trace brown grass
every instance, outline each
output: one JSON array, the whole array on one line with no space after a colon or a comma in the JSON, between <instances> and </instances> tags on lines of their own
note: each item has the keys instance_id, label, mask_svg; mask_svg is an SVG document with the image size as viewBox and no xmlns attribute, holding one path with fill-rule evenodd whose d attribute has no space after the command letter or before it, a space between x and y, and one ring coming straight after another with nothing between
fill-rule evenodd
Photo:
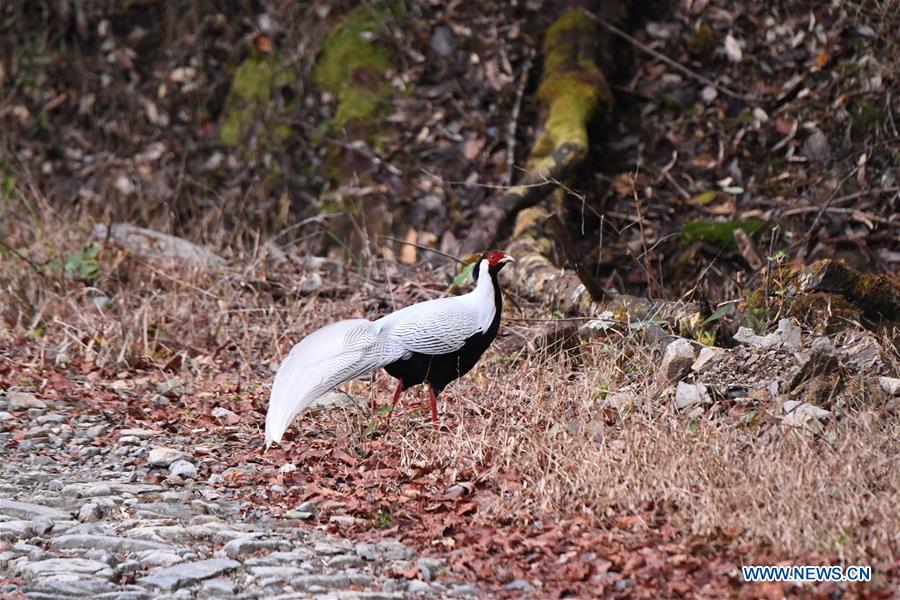
<instances>
[{"instance_id":1,"label":"brown grass","mask_svg":"<svg viewBox=\"0 0 900 600\"><path fill-rule=\"evenodd\" d=\"M780 426L771 407L760 406L762 426L748 427L721 415L693 421L675 412L670 400L650 390L656 354L633 339L594 342L584 348L584 363L577 369L562 357L524 356L505 357L492 350L475 372L447 388L440 400L441 417L450 430L436 435L421 417L398 414L388 435L401 447L406 466L434 460L484 482L517 476L523 484L506 490L496 511L528 517L546 510L561 515L588 513L603 527L617 514L644 514L646 507L690 535L733 531L739 541L769 546L790 556L809 551L831 553L864 563L867 556L897 558L900 541L900 429L896 417L871 406L830 421L821 437ZM0 361L11 365L23 358L12 349L26 346L29 360L50 366L78 358L115 372L139 365L158 370L184 356L181 368L197 377L213 377L218 359L239 361L247 392L264 398L271 379L271 368L303 334L329 321L363 314L364 302L386 283L352 279L357 292L341 299L289 295L279 304L266 289L281 285L290 288L303 274L290 264L275 268L268 263L264 245L235 255L231 267L215 270L167 267L108 248L103 251L101 275L89 284L65 279L56 263L88 243L87 224L72 224L51 211L28 212L21 205L8 208L2 240L21 255L2 249L0 310L5 324L0 331ZM637 408L619 413L605 405L605 394L627 385L645 401ZM369 416L342 416L327 420L350 442L360 437ZM383 386L353 382L348 388L384 402ZM399 304L423 299L429 291L408 288L394 291ZM108 305L97 304L97 297L109 298ZM510 320L508 327L528 329Z\"/></svg>"}]
</instances>

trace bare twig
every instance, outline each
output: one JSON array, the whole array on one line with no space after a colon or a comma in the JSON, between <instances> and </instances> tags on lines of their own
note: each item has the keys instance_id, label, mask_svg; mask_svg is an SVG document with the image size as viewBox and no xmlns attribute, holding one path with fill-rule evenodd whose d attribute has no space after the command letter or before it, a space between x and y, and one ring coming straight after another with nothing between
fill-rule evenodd
<instances>
[{"instance_id":1,"label":"bare twig","mask_svg":"<svg viewBox=\"0 0 900 600\"><path fill-rule=\"evenodd\" d=\"M624 39L641 50L686 75L714 88L720 92L731 97L747 102L753 102L755 99L751 96L731 89L708 78L676 61L641 42L632 36L618 28L608 22L601 19L599 23L612 33Z\"/></svg>"},{"instance_id":2,"label":"bare twig","mask_svg":"<svg viewBox=\"0 0 900 600\"><path fill-rule=\"evenodd\" d=\"M505 183L511 184L513 179L513 174L515 166L515 159L516 137L520 112L525 88L527 84L528 78L533 62L533 51L528 56L522 68L519 84L516 91L516 96L512 109L507 134L507 172Z\"/></svg>"},{"instance_id":3,"label":"bare twig","mask_svg":"<svg viewBox=\"0 0 900 600\"><path fill-rule=\"evenodd\" d=\"M396 242L405 245L412 246L420 250L438 254L461 264L465 262L461 259L452 255L436 249L420 245L416 243L401 239L386 235L380 236L384 239Z\"/></svg>"}]
</instances>

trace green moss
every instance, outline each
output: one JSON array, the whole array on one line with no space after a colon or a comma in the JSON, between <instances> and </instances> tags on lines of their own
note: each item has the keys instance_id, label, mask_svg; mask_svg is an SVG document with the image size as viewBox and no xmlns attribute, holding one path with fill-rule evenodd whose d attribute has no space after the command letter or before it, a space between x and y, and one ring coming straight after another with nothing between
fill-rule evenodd
<instances>
[{"instance_id":1,"label":"green moss","mask_svg":"<svg viewBox=\"0 0 900 600\"><path fill-rule=\"evenodd\" d=\"M707 220L696 220L685 223L681 229L681 240L685 245L698 241L709 243L721 248L734 251L738 249L734 236L734 231L739 228L752 237L772 228L771 224L761 220L752 219L745 221L729 221L719 222Z\"/></svg>"},{"instance_id":2,"label":"green moss","mask_svg":"<svg viewBox=\"0 0 900 600\"><path fill-rule=\"evenodd\" d=\"M690 54L698 58L706 60L711 59L720 41L720 36L707 23L702 23L698 28L688 39L686 45Z\"/></svg>"},{"instance_id":3,"label":"green moss","mask_svg":"<svg viewBox=\"0 0 900 600\"><path fill-rule=\"evenodd\" d=\"M852 131L857 134L863 134L872 130L878 125L884 122L886 118L886 111L883 105L872 101L868 99L863 99L853 105L852 112Z\"/></svg>"},{"instance_id":4,"label":"green moss","mask_svg":"<svg viewBox=\"0 0 900 600\"><path fill-rule=\"evenodd\" d=\"M554 150L568 144L578 153L586 152L588 142L587 124L600 103L611 105L612 97L603 74L593 60L593 48L598 32L597 22L584 11L571 10L564 13L549 29L544 40L544 76L536 95L538 101L547 111L544 130L534 144L530 168L538 170L543 166L541 161L548 158Z\"/></svg>"},{"instance_id":5,"label":"green moss","mask_svg":"<svg viewBox=\"0 0 900 600\"><path fill-rule=\"evenodd\" d=\"M273 90L296 81L296 72L280 68L276 55L258 55L254 54L246 59L235 72L225 107L225 119L219 131L219 139L226 145L235 146L246 142L248 134L255 123L266 116L271 109L271 99ZM262 130L266 133L263 145L269 147L276 145L289 137L292 133L290 126L280 123L266 123Z\"/></svg>"},{"instance_id":6,"label":"green moss","mask_svg":"<svg viewBox=\"0 0 900 600\"><path fill-rule=\"evenodd\" d=\"M372 122L388 108L389 87L385 76L393 58L393 49L375 42L379 33L381 12L376 12L370 4L363 4L352 11L333 29L324 44L322 52L313 70L313 78L319 88L332 94L337 98L338 104L331 122L334 127L342 128L353 122L364 124Z\"/></svg>"}]
</instances>

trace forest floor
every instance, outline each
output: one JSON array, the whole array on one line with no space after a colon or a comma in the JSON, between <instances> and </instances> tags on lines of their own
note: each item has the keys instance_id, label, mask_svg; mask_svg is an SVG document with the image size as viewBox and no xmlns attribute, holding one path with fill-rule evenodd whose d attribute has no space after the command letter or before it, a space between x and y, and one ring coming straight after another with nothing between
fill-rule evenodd
<instances>
[{"instance_id":1,"label":"forest floor","mask_svg":"<svg viewBox=\"0 0 900 600\"><path fill-rule=\"evenodd\" d=\"M340 9L269 2L225 18L200 2L185 6L151 0L74 14L61 1L43 13L12 3L0 9L0 174L0 445L7 450L0 472L0 594L11 598L253 596L369 598L409 596L814 597L893 597L900 586L900 359L895 322L867 328L841 304L797 325L773 308L752 325L767 338L744 337L710 353L689 342L675 362L663 362L664 348L677 337L654 322L589 321L579 347L559 352L537 342L548 323L586 323L518 290L509 290L499 339L477 368L442 394L440 430L412 403L383 423L392 382L382 373L341 387L350 395L296 420L282 444L264 452L261 430L273 371L294 342L321 324L356 316L374 317L414 302L446 295L457 269L434 255L381 238L340 203L358 197L383 210L382 234L453 252L478 206L515 178L536 132L534 94L549 3L412 3L407 28L381 32L396 52L390 134L372 146L322 128L335 102L307 85L319 48ZM605 287L642 296L740 304L768 266L839 257L863 272L896 273L900 174L898 2L891 0L813 6L799 0L770 5L693 0L631 28L637 42L619 41L623 72L613 79L617 109L591 123L592 148L561 205L579 250ZM303 76L275 91L258 125L283 117L293 134L279 146L260 128L236 148L220 139L232 77L243 60L268 56ZM740 565L872 565L871 583L745 583ZM327 175L335 147L369 182ZM119 221L173 234L206 248L114 229ZM750 250L735 243L734 227L750 232ZM772 279L772 307L789 286Z\"/></svg>"}]
</instances>

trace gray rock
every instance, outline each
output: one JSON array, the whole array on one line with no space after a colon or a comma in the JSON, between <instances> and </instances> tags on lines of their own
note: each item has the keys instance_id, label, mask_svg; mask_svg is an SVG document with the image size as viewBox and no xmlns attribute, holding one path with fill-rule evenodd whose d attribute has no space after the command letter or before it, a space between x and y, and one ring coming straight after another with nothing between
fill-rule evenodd
<instances>
[{"instance_id":1,"label":"gray rock","mask_svg":"<svg viewBox=\"0 0 900 600\"><path fill-rule=\"evenodd\" d=\"M41 536L46 535L52 531L54 527L54 520L45 516L38 516L33 519L31 523L33 532L37 535Z\"/></svg>"},{"instance_id":2,"label":"gray rock","mask_svg":"<svg viewBox=\"0 0 900 600\"><path fill-rule=\"evenodd\" d=\"M35 578L70 577L77 579L86 576L109 579L113 577L113 571L106 563L94 560L78 558L54 558L33 562L24 563L18 570L24 576Z\"/></svg>"},{"instance_id":3,"label":"gray rock","mask_svg":"<svg viewBox=\"0 0 900 600\"><path fill-rule=\"evenodd\" d=\"M287 540L279 539L237 538L226 543L222 548L221 552L228 557L234 559L242 557L263 550L287 550L292 546Z\"/></svg>"},{"instance_id":4,"label":"gray rock","mask_svg":"<svg viewBox=\"0 0 900 600\"><path fill-rule=\"evenodd\" d=\"M361 543L357 544L355 549L358 556L368 561L383 560L403 560L411 558L414 553L410 548L398 541L392 538L387 538L374 544L368 543Z\"/></svg>"},{"instance_id":5,"label":"gray rock","mask_svg":"<svg viewBox=\"0 0 900 600\"><path fill-rule=\"evenodd\" d=\"M184 561L180 555L171 551L155 550L145 553L139 560L140 565L145 568L150 567L167 567Z\"/></svg>"},{"instance_id":6,"label":"gray rock","mask_svg":"<svg viewBox=\"0 0 900 600\"><path fill-rule=\"evenodd\" d=\"M97 598L102 594L113 592L116 588L116 585L105 579L92 577L57 575L41 582L43 589L54 592L61 595L88 598Z\"/></svg>"},{"instance_id":7,"label":"gray rock","mask_svg":"<svg viewBox=\"0 0 900 600\"><path fill-rule=\"evenodd\" d=\"M79 522L88 523L97 522L103 518L103 511L99 504L91 502L83 505L79 511L77 518Z\"/></svg>"},{"instance_id":8,"label":"gray rock","mask_svg":"<svg viewBox=\"0 0 900 600\"><path fill-rule=\"evenodd\" d=\"M113 494L111 487L105 484L87 483L73 483L65 486L62 490L62 495L79 498L91 498L103 496L109 496Z\"/></svg>"},{"instance_id":9,"label":"gray rock","mask_svg":"<svg viewBox=\"0 0 900 600\"><path fill-rule=\"evenodd\" d=\"M261 565L248 567L250 572L254 577L260 579L264 578L282 580L287 580L300 575L304 572L301 568L292 566L278 565Z\"/></svg>"},{"instance_id":10,"label":"gray rock","mask_svg":"<svg viewBox=\"0 0 900 600\"><path fill-rule=\"evenodd\" d=\"M185 479L196 479L198 474L197 469L194 465L186 460L180 459L173 461L169 466L169 474L181 477Z\"/></svg>"},{"instance_id":11,"label":"gray rock","mask_svg":"<svg viewBox=\"0 0 900 600\"><path fill-rule=\"evenodd\" d=\"M657 373L657 380L661 388L680 381L683 377L690 369L695 359L696 355L694 348L690 341L680 338L673 341L666 346L660 366Z\"/></svg>"},{"instance_id":12,"label":"gray rock","mask_svg":"<svg viewBox=\"0 0 900 600\"><path fill-rule=\"evenodd\" d=\"M0 522L0 540L7 542L14 541L31 537L33 531L32 522L28 520L9 520Z\"/></svg>"},{"instance_id":13,"label":"gray rock","mask_svg":"<svg viewBox=\"0 0 900 600\"><path fill-rule=\"evenodd\" d=\"M231 579L226 577L218 577L203 582L200 592L202 596L210 598L220 598L234 595L236 588L235 582Z\"/></svg>"},{"instance_id":14,"label":"gray rock","mask_svg":"<svg viewBox=\"0 0 900 600\"><path fill-rule=\"evenodd\" d=\"M295 577L291 580L291 584L302 589L307 590L316 587L327 589L334 588L342 588L354 585L367 585L374 581L374 576L366 573L352 572L341 572L332 574L324 574L302 575Z\"/></svg>"},{"instance_id":15,"label":"gray rock","mask_svg":"<svg viewBox=\"0 0 900 600\"><path fill-rule=\"evenodd\" d=\"M64 520L68 519L70 515L55 508L24 502L20 502L4 498L0 498L0 514L16 517L25 518L32 518L42 516L53 519Z\"/></svg>"},{"instance_id":16,"label":"gray rock","mask_svg":"<svg viewBox=\"0 0 900 600\"><path fill-rule=\"evenodd\" d=\"M159 467L168 467L174 462L178 460L190 461L190 456L180 450L166 447L158 447L152 449L148 455L148 461L149 465Z\"/></svg>"},{"instance_id":17,"label":"gray rock","mask_svg":"<svg viewBox=\"0 0 900 600\"><path fill-rule=\"evenodd\" d=\"M156 569L146 576L138 580L140 584L163 590L170 591L207 579L216 577L226 572L234 570L240 567L240 562L228 559L217 558L183 563L168 567Z\"/></svg>"},{"instance_id":18,"label":"gray rock","mask_svg":"<svg viewBox=\"0 0 900 600\"><path fill-rule=\"evenodd\" d=\"M503 586L505 590L512 591L517 591L528 592L533 591L534 587L531 583L526 580L522 579L516 579Z\"/></svg>"},{"instance_id":19,"label":"gray rock","mask_svg":"<svg viewBox=\"0 0 900 600\"><path fill-rule=\"evenodd\" d=\"M420 579L413 579L407 585L407 592L411 594L431 594L435 592L434 588L428 583Z\"/></svg>"},{"instance_id":20,"label":"gray rock","mask_svg":"<svg viewBox=\"0 0 900 600\"><path fill-rule=\"evenodd\" d=\"M171 550L171 547L160 543L126 537L122 537L111 535L97 535L76 533L59 536L52 538L50 544L53 549L94 548L113 552L132 552L162 550Z\"/></svg>"},{"instance_id":21,"label":"gray rock","mask_svg":"<svg viewBox=\"0 0 900 600\"><path fill-rule=\"evenodd\" d=\"M359 557L353 554L342 554L334 556L327 561L327 566L333 569L337 569L349 567L361 567L365 565L365 561Z\"/></svg>"},{"instance_id":22,"label":"gray rock","mask_svg":"<svg viewBox=\"0 0 900 600\"><path fill-rule=\"evenodd\" d=\"M887 377L879 377L878 382L880 387L888 394L892 396L900 396L900 379Z\"/></svg>"},{"instance_id":23,"label":"gray rock","mask_svg":"<svg viewBox=\"0 0 900 600\"><path fill-rule=\"evenodd\" d=\"M283 517L287 519L300 520L310 520L314 518L315 514L311 512L305 512L297 510L291 510L284 513Z\"/></svg>"},{"instance_id":24,"label":"gray rock","mask_svg":"<svg viewBox=\"0 0 900 600\"><path fill-rule=\"evenodd\" d=\"M0 422L10 421L15 419L15 417L10 413L6 411L0 411Z\"/></svg>"},{"instance_id":25,"label":"gray rock","mask_svg":"<svg viewBox=\"0 0 900 600\"><path fill-rule=\"evenodd\" d=\"M321 555L329 555L342 554L353 550L350 541L342 540L335 538L326 538L316 542L314 549L314 553Z\"/></svg>"},{"instance_id":26,"label":"gray rock","mask_svg":"<svg viewBox=\"0 0 900 600\"><path fill-rule=\"evenodd\" d=\"M695 372L701 372L706 368L722 359L726 354L725 349L717 347L705 346L700 351L698 357L691 366L691 370Z\"/></svg>"},{"instance_id":27,"label":"gray rock","mask_svg":"<svg viewBox=\"0 0 900 600\"><path fill-rule=\"evenodd\" d=\"M449 56L454 51L456 44L455 37L448 26L440 25L433 30L430 41L430 46L433 51L440 56L445 57Z\"/></svg>"},{"instance_id":28,"label":"gray rock","mask_svg":"<svg viewBox=\"0 0 900 600\"><path fill-rule=\"evenodd\" d=\"M812 421L822 421L832 415L832 412L808 403L803 403L796 401L789 401L784 404L783 410L788 413L784 418L784 424L794 427L801 427L808 424Z\"/></svg>"},{"instance_id":29,"label":"gray rock","mask_svg":"<svg viewBox=\"0 0 900 600\"><path fill-rule=\"evenodd\" d=\"M764 336L759 336L753 333L751 329L744 327L740 327L734 337L735 341L764 350L768 350L782 347L794 351L799 351L801 348L801 332L799 327L793 324L787 319L781 319L778 324L776 331Z\"/></svg>"},{"instance_id":30,"label":"gray rock","mask_svg":"<svg viewBox=\"0 0 900 600\"><path fill-rule=\"evenodd\" d=\"M90 439L98 438L104 436L108 431L107 425L103 424L99 424L90 427L85 431L85 435Z\"/></svg>"},{"instance_id":31,"label":"gray rock","mask_svg":"<svg viewBox=\"0 0 900 600\"><path fill-rule=\"evenodd\" d=\"M9 409L15 411L15 410L40 409L46 409L47 405L44 401L39 399L31 393L19 391L10 391L6 393L9 405Z\"/></svg>"},{"instance_id":32,"label":"gray rock","mask_svg":"<svg viewBox=\"0 0 900 600\"><path fill-rule=\"evenodd\" d=\"M439 559L428 557L418 558L416 562L421 578L427 581L432 581L440 570L444 568L444 562Z\"/></svg>"},{"instance_id":33,"label":"gray rock","mask_svg":"<svg viewBox=\"0 0 900 600\"><path fill-rule=\"evenodd\" d=\"M679 382L676 389L675 404L678 409L683 409L700 404L710 404L712 400L705 385L701 384L690 384L683 382Z\"/></svg>"},{"instance_id":34,"label":"gray rock","mask_svg":"<svg viewBox=\"0 0 900 600\"><path fill-rule=\"evenodd\" d=\"M801 153L808 159L812 161L827 161L831 156L831 148L827 137L819 128L814 128L810 136L805 141L802 147Z\"/></svg>"},{"instance_id":35,"label":"gray rock","mask_svg":"<svg viewBox=\"0 0 900 600\"><path fill-rule=\"evenodd\" d=\"M479 596L480 592L477 588L472 585L468 584L453 584L449 592L449 595L458 597L467 596Z\"/></svg>"},{"instance_id":36,"label":"gray rock","mask_svg":"<svg viewBox=\"0 0 900 600\"><path fill-rule=\"evenodd\" d=\"M196 515L196 512L189 507L181 504L161 502L159 503L137 503L132 506L137 517L150 519L169 518L183 520L187 520Z\"/></svg>"}]
</instances>

